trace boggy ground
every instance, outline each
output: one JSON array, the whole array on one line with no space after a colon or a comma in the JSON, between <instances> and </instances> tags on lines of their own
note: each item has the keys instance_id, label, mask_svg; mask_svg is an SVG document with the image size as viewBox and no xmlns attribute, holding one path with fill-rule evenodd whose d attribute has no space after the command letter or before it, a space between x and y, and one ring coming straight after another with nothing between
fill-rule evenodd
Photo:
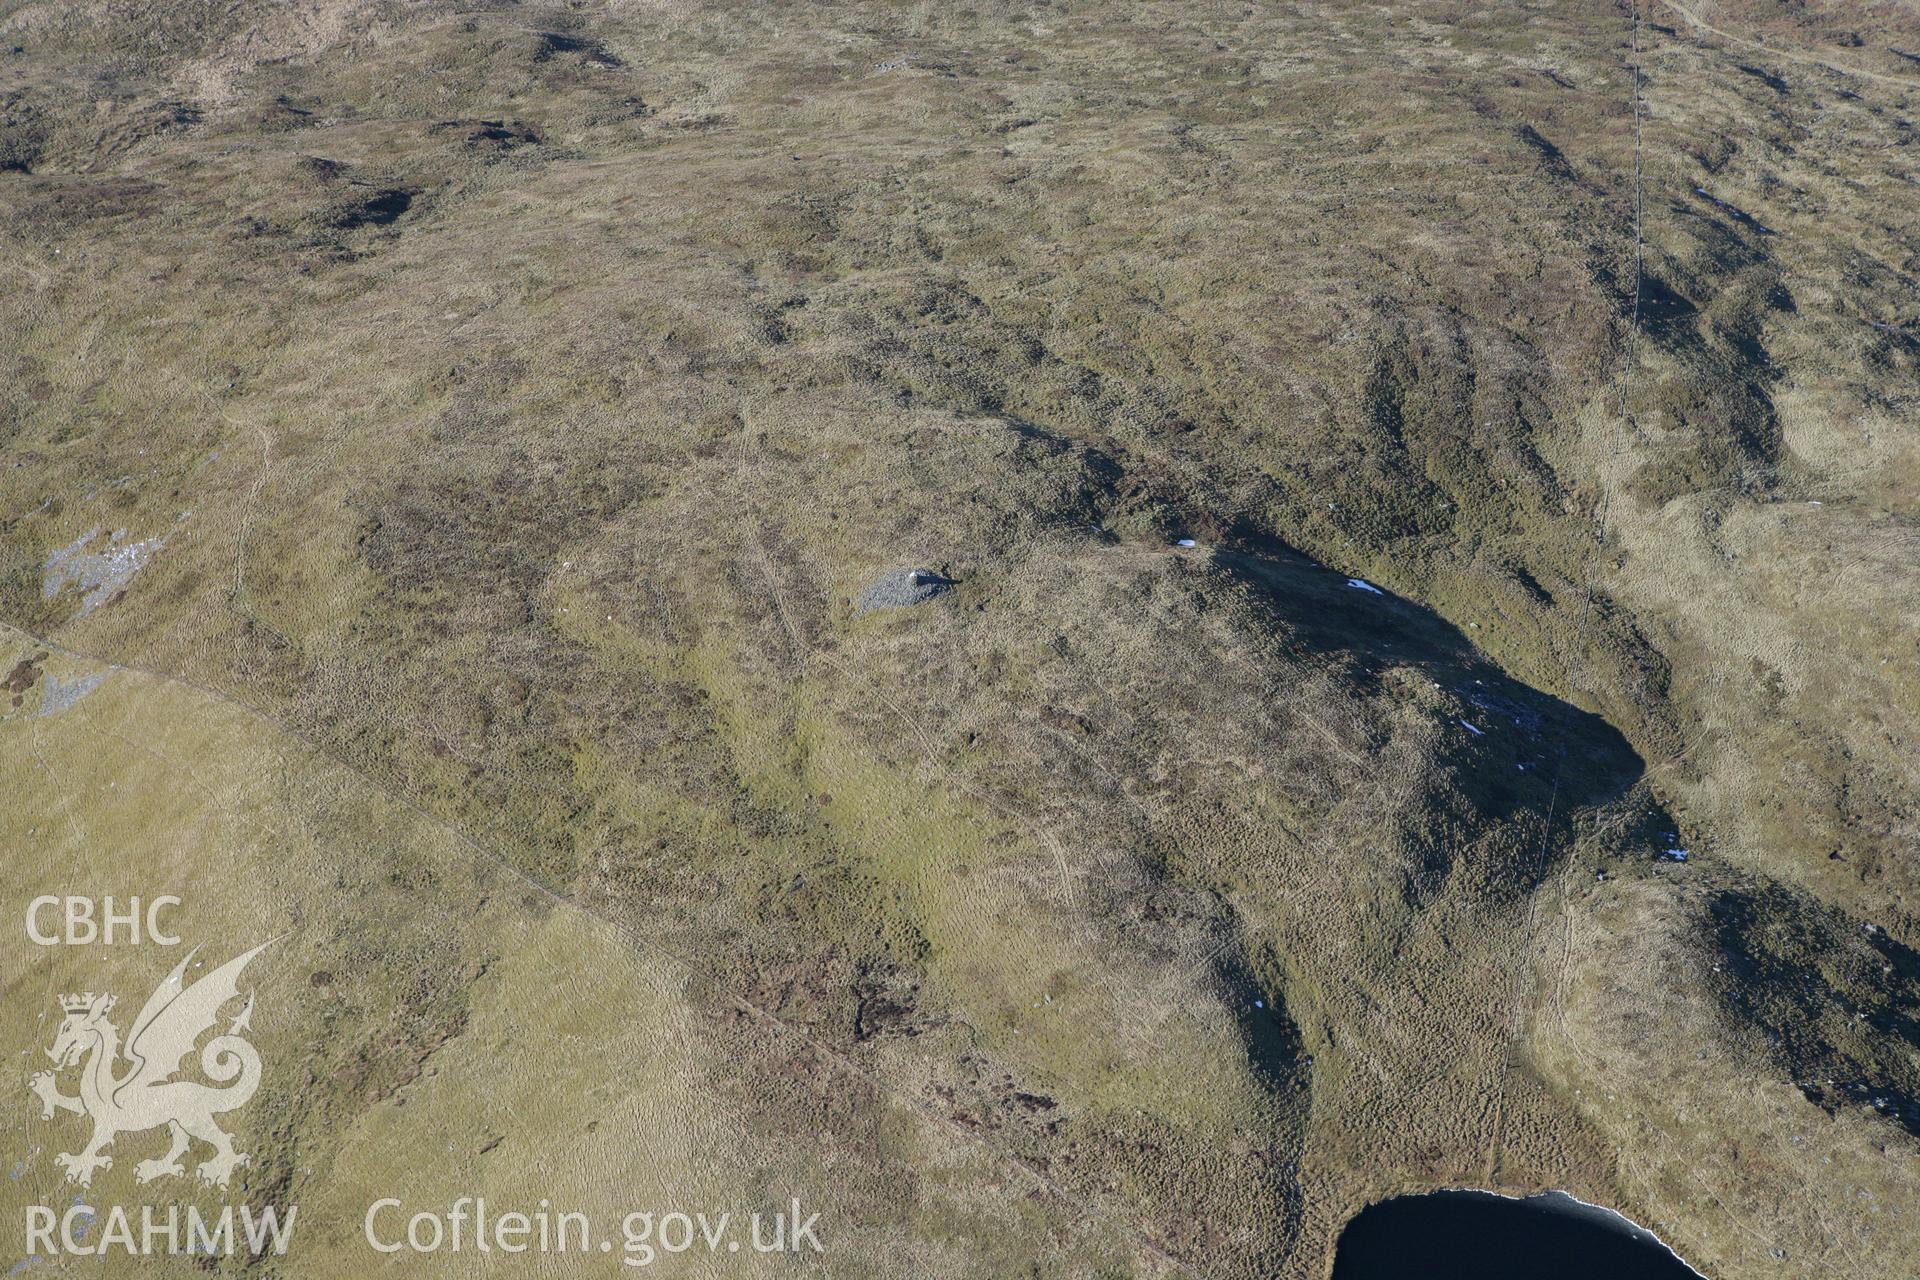
<instances>
[{"instance_id":1,"label":"boggy ground","mask_svg":"<svg viewBox=\"0 0 1920 1280\"><path fill-rule=\"evenodd\" d=\"M197 937L289 933L263 983L263 1054L282 1072L243 1122L245 1196L302 1202L301 1275L363 1268L358 1215L389 1185L618 1205L821 1206L831 1273L1322 1275L1340 1224L1367 1200L1415 1186L1562 1187L1644 1221L1715 1278L1913 1267L1916 1059L1914 345L1911 22L1883 8L1582 3L1517 8L1351 7L247 6L4 10L5 434L0 569L13 848L34 891L70 872L187 884ZM17 944L8 1020L30 1044L48 991L108 982L78 959ZM861 588L901 566L939 571L953 588L911 609L857 611ZM51 1197L66 1131L27 1122L23 1189ZM108 593L48 577L76 560L117 567ZM160 976L116 955L122 998ZM104 1184L132 1197L130 1154Z\"/></svg>"}]
</instances>

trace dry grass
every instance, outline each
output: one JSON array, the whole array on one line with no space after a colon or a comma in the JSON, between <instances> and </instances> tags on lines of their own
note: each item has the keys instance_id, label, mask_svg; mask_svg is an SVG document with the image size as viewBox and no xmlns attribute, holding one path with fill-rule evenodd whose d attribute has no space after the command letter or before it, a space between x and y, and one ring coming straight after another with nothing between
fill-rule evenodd
<instances>
[{"instance_id":1,"label":"dry grass","mask_svg":"<svg viewBox=\"0 0 1920 1280\"><path fill-rule=\"evenodd\" d=\"M317 1275L349 1270L354 1197L443 1140L501 1196L554 1169L595 1197L793 1193L835 1208L836 1273L1318 1275L1348 1213L1404 1186L1563 1187L1647 1221L1716 1278L1908 1268L1912 1123L1791 1084L1817 1069L1860 1089L1911 1090L1914 974L1845 960L1868 922L1890 948L1918 945L1911 760L1916 723L1913 264L1899 16L1700 6L1712 26L1765 34L1776 55L1643 14L1639 208L1626 14L1575 0L1525 9L1123 6L882 10L733 6L217 6L196 14L0 9L16 77L0 120L0 415L0 618L126 669L60 716L34 717L46 681L91 669L55 652L0 723L30 885L72 870L182 879L219 934L303 922L286 969L355 975L351 998L288 980L274 1060L322 1079L275 1083L267 1173L307 1194ZM42 590L46 556L93 526L166 542L100 609ZM958 585L927 606L855 615L860 588L898 566L936 568ZM478 1115L516 1163L465 1154L457 1130ZM1784 933L1710 903L1797 903ZM649 1171L611 1171L624 1137L645 1132ZM571 1045L566 1071L537 1079L532 1043ZM1828 1034L1848 1000L1882 1014L1849 1037ZM32 954L21 983L64 982L64 958ZM1655 867L1668 830L1696 852L1687 867Z\"/></svg>"}]
</instances>

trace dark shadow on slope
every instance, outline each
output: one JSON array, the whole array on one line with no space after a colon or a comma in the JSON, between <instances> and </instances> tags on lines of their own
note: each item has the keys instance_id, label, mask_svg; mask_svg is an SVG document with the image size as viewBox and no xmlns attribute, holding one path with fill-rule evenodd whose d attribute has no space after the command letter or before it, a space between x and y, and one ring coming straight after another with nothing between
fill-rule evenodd
<instances>
[{"instance_id":1,"label":"dark shadow on slope","mask_svg":"<svg viewBox=\"0 0 1920 1280\"><path fill-rule=\"evenodd\" d=\"M1311 1102L1313 1059L1280 991L1265 988L1241 959L1234 955L1217 960L1214 971L1225 989L1222 997L1237 1022L1251 1072L1281 1107L1291 1109L1296 1121L1275 1127L1276 1143L1264 1152L1272 1191L1282 1205L1289 1253L1305 1215L1304 1199L1296 1173L1302 1156Z\"/></svg>"},{"instance_id":2,"label":"dark shadow on slope","mask_svg":"<svg viewBox=\"0 0 1920 1280\"><path fill-rule=\"evenodd\" d=\"M1844 1106L1867 1107L1920 1137L1920 990L1920 954L1879 930L1802 892L1776 883L1721 889L1710 901L1708 919L1719 958L1713 985L1724 1010L1763 1033L1769 1054L1809 1100L1832 1112Z\"/></svg>"},{"instance_id":3,"label":"dark shadow on slope","mask_svg":"<svg viewBox=\"0 0 1920 1280\"><path fill-rule=\"evenodd\" d=\"M1789 92L1789 85L1783 78L1758 67L1746 64L1736 64L1737 70L1759 81L1777 94L1785 94Z\"/></svg>"},{"instance_id":4,"label":"dark shadow on slope","mask_svg":"<svg viewBox=\"0 0 1920 1280\"><path fill-rule=\"evenodd\" d=\"M1455 753L1456 781L1485 819L1504 820L1522 811L1555 812L1556 821L1578 809L1604 805L1625 793L1642 776L1643 762L1622 734L1603 718L1513 678L1478 650L1466 634L1430 609L1370 584L1359 585L1272 539L1252 535L1235 540L1243 550L1217 552L1216 562L1260 591L1270 603L1275 626L1311 661L1344 665L1343 677L1370 692L1387 670L1412 668L1455 699L1460 743Z\"/></svg>"},{"instance_id":5,"label":"dark shadow on slope","mask_svg":"<svg viewBox=\"0 0 1920 1280\"><path fill-rule=\"evenodd\" d=\"M1310 1080L1311 1059L1298 1026L1286 1008L1281 992L1267 990L1240 959L1230 954L1215 962L1215 972L1224 989L1223 999L1238 1023L1252 1070L1266 1087L1283 1097L1304 1093Z\"/></svg>"},{"instance_id":6,"label":"dark shadow on slope","mask_svg":"<svg viewBox=\"0 0 1920 1280\"><path fill-rule=\"evenodd\" d=\"M1640 324L1655 340L1667 345L1683 344L1693 338L1692 330L1699 313L1694 303L1678 292L1664 280L1650 272L1641 278L1639 301Z\"/></svg>"},{"instance_id":7,"label":"dark shadow on slope","mask_svg":"<svg viewBox=\"0 0 1920 1280\"><path fill-rule=\"evenodd\" d=\"M347 201L336 210L332 225L341 230L351 230L366 226L387 226L394 222L412 206L413 193L397 188L374 189L370 194Z\"/></svg>"},{"instance_id":8,"label":"dark shadow on slope","mask_svg":"<svg viewBox=\"0 0 1920 1280\"><path fill-rule=\"evenodd\" d=\"M623 61L611 52L601 42L554 32L540 32L535 35L534 61L544 62L563 55L576 55L583 64L607 68L617 68L624 65Z\"/></svg>"}]
</instances>

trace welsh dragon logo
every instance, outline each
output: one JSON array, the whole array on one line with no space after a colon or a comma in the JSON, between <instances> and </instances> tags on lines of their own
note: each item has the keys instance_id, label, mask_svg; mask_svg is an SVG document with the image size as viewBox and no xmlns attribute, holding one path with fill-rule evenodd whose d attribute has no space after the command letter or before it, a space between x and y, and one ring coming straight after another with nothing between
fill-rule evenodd
<instances>
[{"instance_id":1,"label":"welsh dragon logo","mask_svg":"<svg viewBox=\"0 0 1920 1280\"><path fill-rule=\"evenodd\" d=\"M182 1158L194 1138L213 1147L213 1155L197 1166L201 1182L225 1188L234 1169L248 1162L212 1117L241 1108L254 1094L261 1078L261 1060L245 1038L253 1008L252 992L224 1034L214 1036L199 1051L200 1069L218 1086L173 1078L205 1032L216 1028L221 1008L237 996L240 971L271 942L246 952L188 985L184 976L198 949L190 952L156 988L130 1026L123 1049L118 1028L107 1017L116 1004L115 996L90 992L60 997L65 1016L48 1054L61 1072L82 1063L78 1096L61 1094L54 1071L39 1071L28 1084L43 1102L43 1117L51 1119L57 1110L86 1115L95 1125L91 1139L81 1152L56 1154L68 1181L86 1187L97 1169L111 1168L112 1158L102 1153L119 1135L167 1126L172 1143L163 1157L139 1161L134 1170L137 1183L183 1174Z\"/></svg>"}]
</instances>

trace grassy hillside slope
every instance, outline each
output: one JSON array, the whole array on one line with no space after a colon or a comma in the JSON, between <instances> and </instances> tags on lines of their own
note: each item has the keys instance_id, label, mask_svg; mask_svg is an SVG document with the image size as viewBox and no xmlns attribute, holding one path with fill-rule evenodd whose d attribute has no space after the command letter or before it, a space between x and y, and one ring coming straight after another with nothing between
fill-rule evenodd
<instances>
[{"instance_id":1,"label":"grassy hillside slope","mask_svg":"<svg viewBox=\"0 0 1920 1280\"><path fill-rule=\"evenodd\" d=\"M1715 1279L1911 1269L1920 1259L1920 892L1913 755L1920 701L1913 134L1920 30L1890 5L1200 6L321 3L0 7L0 604L9 828L26 893L187 884L194 938L289 934L271 956L246 1194L301 1200L305 1276L364 1269L357 1217L383 1180L625 1203L820 1204L830 1274L1321 1276L1348 1214L1410 1186L1561 1187L1644 1221ZM14 942L5 1013L23 1045L66 986L103 986L99 961ZM913 608L862 610L861 590L898 568L937 571L951 587ZM62 1194L30 1117L12 1198ZM126 999L148 976L131 953L110 974ZM102 1178L132 1197L130 1158Z\"/></svg>"}]
</instances>

